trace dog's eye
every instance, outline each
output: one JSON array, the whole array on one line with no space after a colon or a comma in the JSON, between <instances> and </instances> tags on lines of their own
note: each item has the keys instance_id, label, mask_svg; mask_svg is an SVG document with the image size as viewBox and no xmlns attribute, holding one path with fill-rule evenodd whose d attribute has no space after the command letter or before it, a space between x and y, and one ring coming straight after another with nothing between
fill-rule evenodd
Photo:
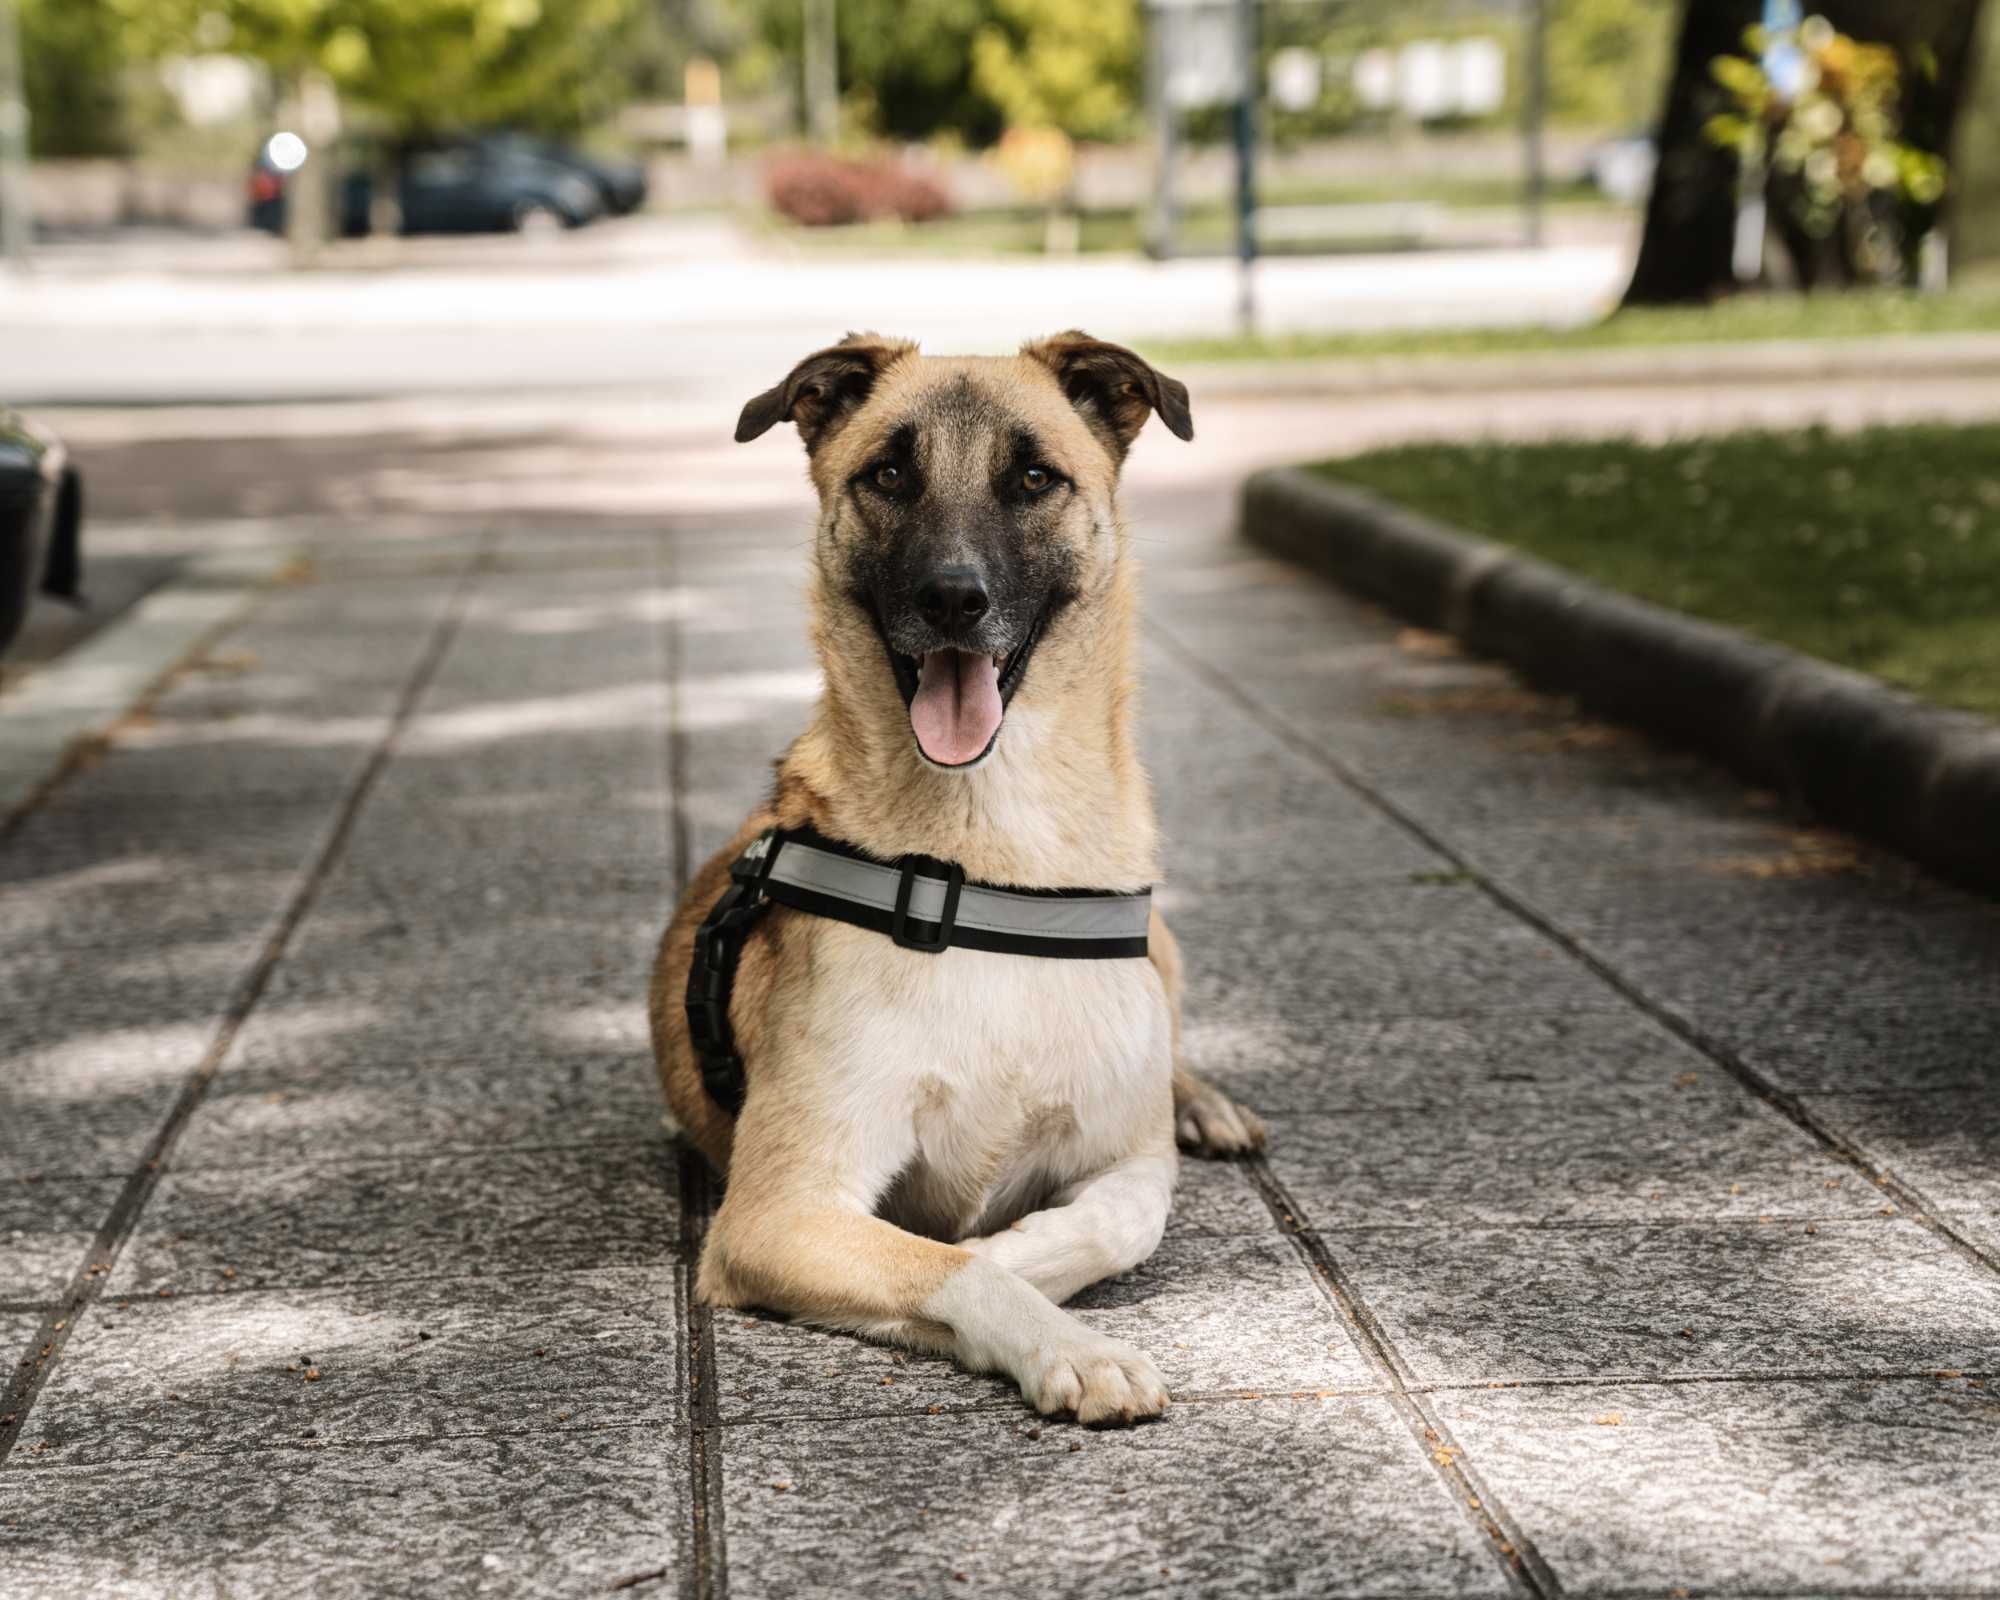
<instances>
[{"instance_id":1,"label":"dog's eye","mask_svg":"<svg viewBox=\"0 0 2000 1600\"><path fill-rule=\"evenodd\" d=\"M903 485L904 477L901 469L893 464L884 464L874 469L873 480L875 486L886 493L896 493Z\"/></svg>"},{"instance_id":2,"label":"dog's eye","mask_svg":"<svg viewBox=\"0 0 2000 1600\"><path fill-rule=\"evenodd\" d=\"M1021 479L1022 488L1030 495L1038 494L1049 488L1054 482L1054 477L1047 469L1037 466L1027 468Z\"/></svg>"}]
</instances>

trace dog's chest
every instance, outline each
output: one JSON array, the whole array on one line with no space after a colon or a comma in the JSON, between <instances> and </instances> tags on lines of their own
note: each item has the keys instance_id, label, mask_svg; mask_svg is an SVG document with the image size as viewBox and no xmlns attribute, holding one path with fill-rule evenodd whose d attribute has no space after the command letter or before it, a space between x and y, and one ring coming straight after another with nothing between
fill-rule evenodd
<instances>
[{"instance_id":1,"label":"dog's chest","mask_svg":"<svg viewBox=\"0 0 2000 1600\"><path fill-rule=\"evenodd\" d=\"M1133 1148L1135 1131L1171 1121L1171 1022L1159 977L1147 960L1051 960L955 949L935 956L896 952L870 1005L852 1008L843 1048L850 1069L839 1076L869 1103L846 1108L903 1155L882 1212L905 1226L942 1237L961 1237L1003 1226L1065 1183L1100 1169Z\"/></svg>"}]
</instances>

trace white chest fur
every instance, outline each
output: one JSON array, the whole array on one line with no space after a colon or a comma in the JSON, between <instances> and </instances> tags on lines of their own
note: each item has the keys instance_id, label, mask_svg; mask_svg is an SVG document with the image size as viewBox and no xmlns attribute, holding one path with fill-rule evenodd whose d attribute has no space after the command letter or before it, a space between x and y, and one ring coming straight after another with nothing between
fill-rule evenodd
<instances>
[{"instance_id":1,"label":"white chest fur","mask_svg":"<svg viewBox=\"0 0 2000 1600\"><path fill-rule=\"evenodd\" d=\"M1025 957L955 949L935 955L904 951L868 930L819 922L805 1005L785 1008L808 1032L820 1113L858 1143L855 1177L877 1194L880 1212L912 1230L952 1239L1003 1227L1061 1186L1144 1148L1171 1144L1171 1047L1168 1003L1158 973L1146 959L1076 960Z\"/></svg>"}]
</instances>

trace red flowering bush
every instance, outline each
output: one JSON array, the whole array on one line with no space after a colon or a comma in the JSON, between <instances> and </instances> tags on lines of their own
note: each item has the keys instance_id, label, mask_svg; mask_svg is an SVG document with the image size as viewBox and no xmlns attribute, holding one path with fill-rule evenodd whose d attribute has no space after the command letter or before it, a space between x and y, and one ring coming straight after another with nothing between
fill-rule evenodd
<instances>
[{"instance_id":1,"label":"red flowering bush","mask_svg":"<svg viewBox=\"0 0 2000 1600\"><path fill-rule=\"evenodd\" d=\"M858 160L806 149L788 152L768 162L765 172L766 197L775 211L804 226L830 226L895 217L908 222L922 222L947 214L951 208L948 194L937 180L889 158Z\"/></svg>"}]
</instances>

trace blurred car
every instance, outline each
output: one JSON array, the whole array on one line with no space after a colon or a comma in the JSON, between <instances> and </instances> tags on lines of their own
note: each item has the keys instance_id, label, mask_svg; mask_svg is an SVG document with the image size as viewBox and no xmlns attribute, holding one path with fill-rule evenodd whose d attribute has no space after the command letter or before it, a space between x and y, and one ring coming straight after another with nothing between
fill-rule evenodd
<instances>
[{"instance_id":1,"label":"blurred car","mask_svg":"<svg viewBox=\"0 0 2000 1600\"><path fill-rule=\"evenodd\" d=\"M413 143L369 162L363 153L336 148L332 214L341 236L360 237L372 231L377 167L391 170L401 233L551 232L583 225L603 214L606 206L595 183L584 175L517 146L482 137ZM253 163L249 183L250 225L276 234L284 232L289 188L300 176L307 152L295 135L280 133L267 140Z\"/></svg>"},{"instance_id":2,"label":"blurred car","mask_svg":"<svg viewBox=\"0 0 2000 1600\"><path fill-rule=\"evenodd\" d=\"M1587 158L1588 175L1601 194L1622 205L1637 206L1645 204L1650 194L1658 158L1657 144L1649 132L1637 132L1605 141L1592 148Z\"/></svg>"},{"instance_id":3,"label":"blurred car","mask_svg":"<svg viewBox=\"0 0 2000 1600\"><path fill-rule=\"evenodd\" d=\"M80 477L55 436L16 413L0 408L0 651L17 636L36 591L73 599L80 597L82 489Z\"/></svg>"},{"instance_id":4,"label":"blurred car","mask_svg":"<svg viewBox=\"0 0 2000 1600\"><path fill-rule=\"evenodd\" d=\"M645 169L638 161L582 151L558 141L524 133L501 131L480 136L479 142L501 150L513 150L576 172L595 186L608 213L623 216L639 209L647 199L648 187Z\"/></svg>"}]
</instances>

